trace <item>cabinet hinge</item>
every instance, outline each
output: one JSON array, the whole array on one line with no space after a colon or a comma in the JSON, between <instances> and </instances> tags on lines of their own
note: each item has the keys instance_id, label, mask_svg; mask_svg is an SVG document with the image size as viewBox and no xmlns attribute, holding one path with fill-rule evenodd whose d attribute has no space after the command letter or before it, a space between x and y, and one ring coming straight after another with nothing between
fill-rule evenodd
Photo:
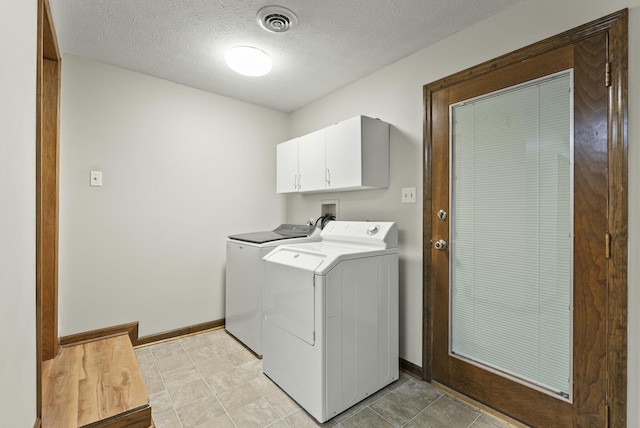
<instances>
[{"instance_id":1,"label":"cabinet hinge","mask_svg":"<svg viewBox=\"0 0 640 428\"><path fill-rule=\"evenodd\" d=\"M610 258L611 254L611 235L608 233L606 233L605 236L605 256L608 260Z\"/></svg>"},{"instance_id":2,"label":"cabinet hinge","mask_svg":"<svg viewBox=\"0 0 640 428\"><path fill-rule=\"evenodd\" d=\"M612 63L608 62L605 65L605 85L606 87L610 87L611 85L611 64Z\"/></svg>"}]
</instances>

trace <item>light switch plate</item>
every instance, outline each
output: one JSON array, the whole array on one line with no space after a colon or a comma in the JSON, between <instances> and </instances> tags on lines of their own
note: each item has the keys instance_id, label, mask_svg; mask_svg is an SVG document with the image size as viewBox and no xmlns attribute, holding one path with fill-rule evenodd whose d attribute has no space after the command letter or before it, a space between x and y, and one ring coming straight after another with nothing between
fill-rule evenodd
<instances>
[{"instance_id":1,"label":"light switch plate","mask_svg":"<svg viewBox=\"0 0 640 428\"><path fill-rule=\"evenodd\" d=\"M402 203L416 203L416 187L409 187L407 188L402 188Z\"/></svg>"},{"instance_id":2,"label":"light switch plate","mask_svg":"<svg viewBox=\"0 0 640 428\"><path fill-rule=\"evenodd\" d=\"M92 186L101 187L102 185L102 172L100 171L91 171L90 174L90 185Z\"/></svg>"}]
</instances>

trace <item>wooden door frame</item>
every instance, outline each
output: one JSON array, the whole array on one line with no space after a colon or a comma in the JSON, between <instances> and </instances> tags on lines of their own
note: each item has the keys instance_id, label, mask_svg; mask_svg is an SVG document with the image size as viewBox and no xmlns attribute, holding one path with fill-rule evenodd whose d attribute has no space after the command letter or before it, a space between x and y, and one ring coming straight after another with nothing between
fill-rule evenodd
<instances>
[{"instance_id":1,"label":"wooden door frame","mask_svg":"<svg viewBox=\"0 0 640 428\"><path fill-rule=\"evenodd\" d=\"M48 0L38 0L37 35L36 138L36 351L36 363L37 425L42 418L42 361L54 358L58 352L58 267L59 141L61 58Z\"/></svg>"},{"instance_id":2,"label":"wooden door frame","mask_svg":"<svg viewBox=\"0 0 640 428\"><path fill-rule=\"evenodd\" d=\"M608 185L609 189L608 230L610 237L610 256L608 260L607 280L608 284L607 323L608 393L609 427L626 427L627 407L627 296L628 195L628 147L627 134L628 113L627 104L628 94L628 11L625 9L602 18L426 85L422 88L425 113L423 127L424 142L423 187L423 360L422 364L423 380L432 380L433 339L432 335L433 315L431 254L432 250L432 200L434 192L432 188L432 140L433 123L432 96L437 91L479 76L574 43L600 33L609 33L608 60L611 64L608 121Z\"/></svg>"}]
</instances>

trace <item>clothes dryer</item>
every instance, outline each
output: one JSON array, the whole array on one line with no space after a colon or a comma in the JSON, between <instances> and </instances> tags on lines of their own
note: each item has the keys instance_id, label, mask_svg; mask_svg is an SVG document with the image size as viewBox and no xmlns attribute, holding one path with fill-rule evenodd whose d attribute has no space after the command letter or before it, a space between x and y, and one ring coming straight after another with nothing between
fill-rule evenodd
<instances>
[{"instance_id":1,"label":"clothes dryer","mask_svg":"<svg viewBox=\"0 0 640 428\"><path fill-rule=\"evenodd\" d=\"M265 257L263 371L301 406L321 423L328 420L398 379L399 357L398 332L398 264L396 223L386 222L357 222L333 221L322 230L320 242L279 246Z\"/></svg>"}]
</instances>

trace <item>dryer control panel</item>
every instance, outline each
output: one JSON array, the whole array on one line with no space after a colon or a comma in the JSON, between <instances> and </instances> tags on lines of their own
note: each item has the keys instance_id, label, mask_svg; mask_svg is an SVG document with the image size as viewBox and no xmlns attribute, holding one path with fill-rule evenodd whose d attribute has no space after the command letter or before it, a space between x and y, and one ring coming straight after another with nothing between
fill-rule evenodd
<instances>
[{"instance_id":1,"label":"dryer control panel","mask_svg":"<svg viewBox=\"0 0 640 428\"><path fill-rule=\"evenodd\" d=\"M332 221L325 226L321 233L321 238L323 242L332 242L347 243L357 245L373 246L379 248L397 248L398 242L398 237L397 226L395 222L343 221Z\"/></svg>"}]
</instances>

